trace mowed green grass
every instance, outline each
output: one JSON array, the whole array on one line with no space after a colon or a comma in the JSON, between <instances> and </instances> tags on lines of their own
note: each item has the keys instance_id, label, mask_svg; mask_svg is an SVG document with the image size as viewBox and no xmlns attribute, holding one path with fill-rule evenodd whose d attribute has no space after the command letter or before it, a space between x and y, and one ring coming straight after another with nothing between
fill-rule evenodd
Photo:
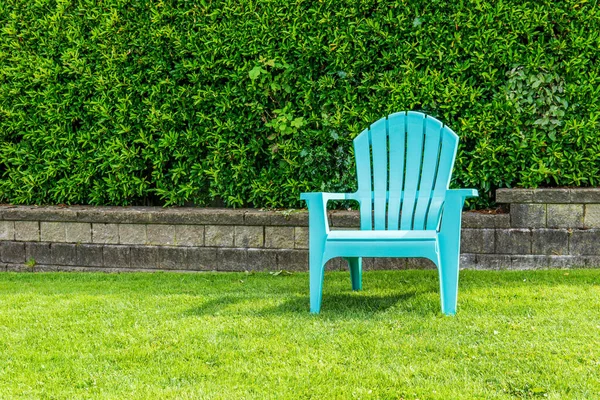
<instances>
[{"instance_id":1,"label":"mowed green grass","mask_svg":"<svg viewBox=\"0 0 600 400\"><path fill-rule=\"evenodd\" d=\"M600 270L554 270L506 272L461 271L458 315L446 318L440 311L436 271L369 271L364 274L364 291L351 292L348 272L326 273L322 314L309 315L307 273L281 274L208 273L198 274L154 273L103 274L91 273L0 273L0 399L25 398L79 399L83 398L298 399L495 399L512 398L589 399L600 398Z\"/></svg>"}]
</instances>

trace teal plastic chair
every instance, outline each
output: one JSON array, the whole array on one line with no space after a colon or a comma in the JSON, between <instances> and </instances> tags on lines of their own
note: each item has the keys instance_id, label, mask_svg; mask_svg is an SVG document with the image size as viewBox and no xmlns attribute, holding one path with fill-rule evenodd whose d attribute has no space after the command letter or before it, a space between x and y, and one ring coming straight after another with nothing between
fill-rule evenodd
<instances>
[{"instance_id":1,"label":"teal plastic chair","mask_svg":"<svg viewBox=\"0 0 600 400\"><path fill-rule=\"evenodd\" d=\"M362 257L422 257L430 259L437 267L439 273L442 313L449 315L456 314L460 249L461 217L465 198L478 196L477 189L448 189L457 150L458 137L452 130L433 117L417 112L399 112L378 120L354 139L358 189L356 193L302 193L300 198L307 202L309 213L309 238L310 312L320 313L325 263L335 257L344 257L348 262L353 290L360 290L362 286ZM338 230L330 231L327 216L327 202L331 200L357 200L360 207L360 230Z\"/></svg>"}]
</instances>

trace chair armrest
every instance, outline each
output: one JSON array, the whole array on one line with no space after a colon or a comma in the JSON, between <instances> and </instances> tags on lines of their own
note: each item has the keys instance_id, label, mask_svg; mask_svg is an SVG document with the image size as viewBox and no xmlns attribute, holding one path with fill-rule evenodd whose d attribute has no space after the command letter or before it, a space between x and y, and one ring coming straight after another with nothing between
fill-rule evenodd
<instances>
[{"instance_id":1,"label":"chair armrest","mask_svg":"<svg viewBox=\"0 0 600 400\"><path fill-rule=\"evenodd\" d=\"M447 197L452 197L456 196L461 197L464 199L470 197L478 197L478 191L475 189L449 189L446 194Z\"/></svg>"},{"instance_id":2,"label":"chair armrest","mask_svg":"<svg viewBox=\"0 0 600 400\"><path fill-rule=\"evenodd\" d=\"M309 193L301 193L300 199L306 201L309 212L309 227L312 232L326 234L329 232L329 224L327 216L327 202L330 200L346 200L355 199L355 195L352 193L336 193L314 192Z\"/></svg>"}]
</instances>

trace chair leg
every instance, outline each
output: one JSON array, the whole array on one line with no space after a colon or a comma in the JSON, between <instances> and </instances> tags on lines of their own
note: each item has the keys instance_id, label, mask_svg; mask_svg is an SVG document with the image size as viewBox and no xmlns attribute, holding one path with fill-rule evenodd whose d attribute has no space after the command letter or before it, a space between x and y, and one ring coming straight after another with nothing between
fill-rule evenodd
<instances>
[{"instance_id":1,"label":"chair leg","mask_svg":"<svg viewBox=\"0 0 600 400\"><path fill-rule=\"evenodd\" d=\"M362 289L362 257L348 257L346 259L348 263L351 277L352 287L353 290L357 291Z\"/></svg>"},{"instance_id":2,"label":"chair leg","mask_svg":"<svg viewBox=\"0 0 600 400\"><path fill-rule=\"evenodd\" d=\"M309 257L310 293L310 313L319 313L321 308L324 273L325 268L322 261L322 254L314 252L311 252Z\"/></svg>"},{"instance_id":3,"label":"chair leg","mask_svg":"<svg viewBox=\"0 0 600 400\"><path fill-rule=\"evenodd\" d=\"M441 307L443 314L450 315L455 315L457 307L458 286L459 268L459 259L458 255L452 254L441 254L440 261L438 267L440 283Z\"/></svg>"}]
</instances>

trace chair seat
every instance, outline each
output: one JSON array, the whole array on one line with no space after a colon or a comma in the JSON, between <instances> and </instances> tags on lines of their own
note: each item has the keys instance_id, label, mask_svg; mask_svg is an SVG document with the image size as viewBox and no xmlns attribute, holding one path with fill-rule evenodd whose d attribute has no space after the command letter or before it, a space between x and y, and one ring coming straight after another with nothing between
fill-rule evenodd
<instances>
[{"instance_id":1,"label":"chair seat","mask_svg":"<svg viewBox=\"0 0 600 400\"><path fill-rule=\"evenodd\" d=\"M437 230L336 230L334 231L330 231L327 237L328 241L366 241L370 240L377 241L413 240L418 241L433 241L437 240Z\"/></svg>"}]
</instances>

